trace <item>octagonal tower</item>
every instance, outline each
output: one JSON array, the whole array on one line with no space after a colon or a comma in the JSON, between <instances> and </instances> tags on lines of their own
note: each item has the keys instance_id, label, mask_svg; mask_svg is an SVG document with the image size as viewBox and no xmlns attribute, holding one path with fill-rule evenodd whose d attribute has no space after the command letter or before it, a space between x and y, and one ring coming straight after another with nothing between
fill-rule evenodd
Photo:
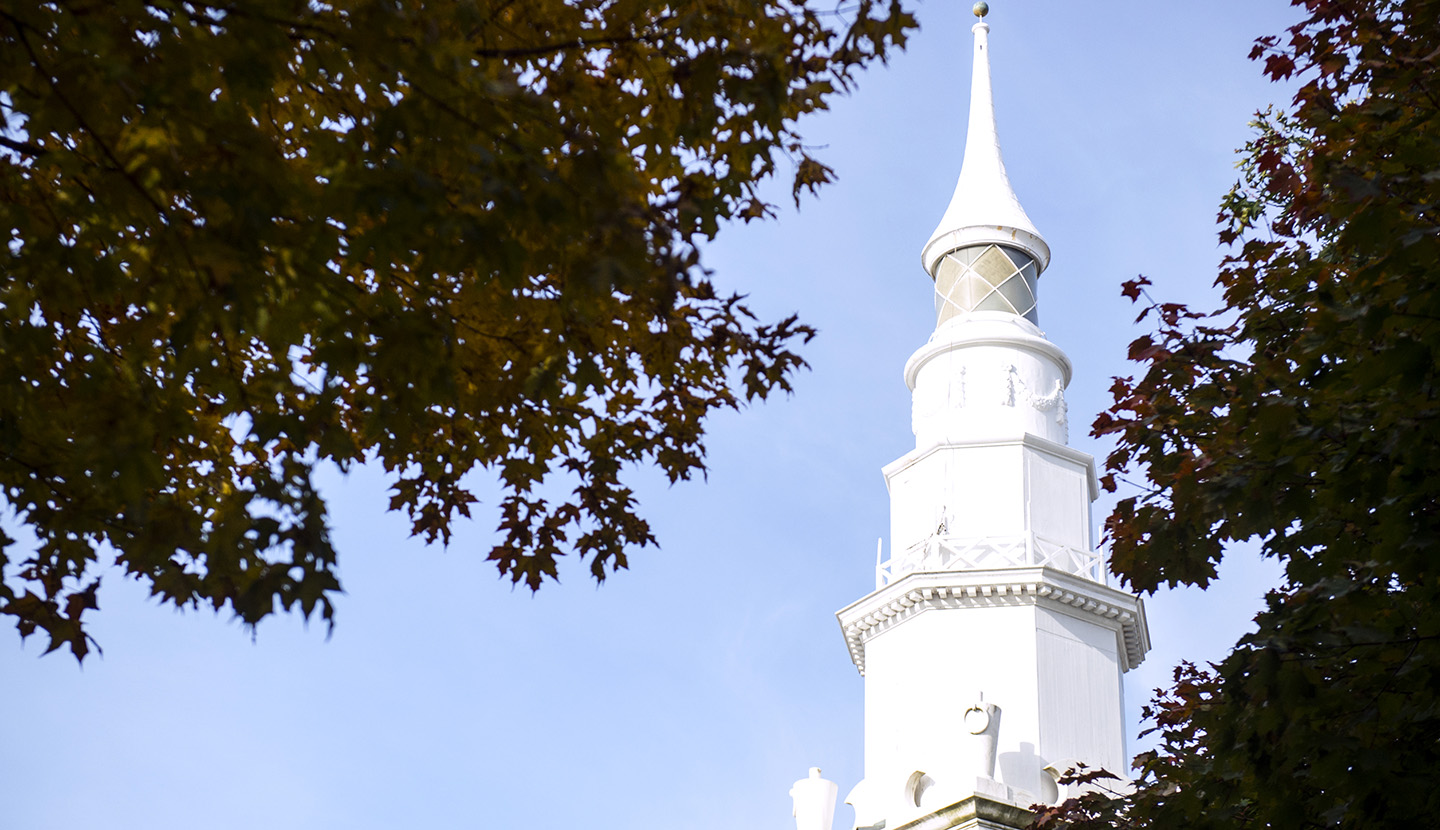
<instances>
[{"instance_id":1,"label":"octagonal tower","mask_svg":"<svg viewBox=\"0 0 1440 830\"><path fill-rule=\"evenodd\" d=\"M865 678L865 779L849 793L859 828L1024 826L1028 805L1062 798L1057 776L1077 762L1123 774L1127 769L1121 676L1143 659L1149 647L1143 604L1137 597L1107 585L1105 564L1092 539L1090 506L1097 493L1093 457L1069 447L1065 390L1071 379L1071 362L1039 327L1039 282L1050 263L1050 248L1021 205L1007 177L997 138L984 3L977 4L969 123L963 162L953 198L922 252L922 264L935 284L936 330L908 361L903 374L912 393L915 448L883 469L891 500L890 558L877 563L876 590L837 613L853 661Z\"/></svg>"}]
</instances>

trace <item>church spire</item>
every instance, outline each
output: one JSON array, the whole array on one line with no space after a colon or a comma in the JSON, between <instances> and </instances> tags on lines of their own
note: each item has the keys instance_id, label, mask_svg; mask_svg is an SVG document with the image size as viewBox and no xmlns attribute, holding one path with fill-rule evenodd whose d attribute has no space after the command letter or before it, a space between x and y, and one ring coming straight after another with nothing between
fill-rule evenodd
<instances>
[{"instance_id":1,"label":"church spire","mask_svg":"<svg viewBox=\"0 0 1440 830\"><path fill-rule=\"evenodd\" d=\"M923 255L935 283L938 326L905 364L916 447L882 469L891 505L889 559L876 562L876 590L837 613L852 660L864 676L864 779L849 793L857 828L1023 828L1031 822L1030 804L1056 804L1079 793L1079 786L1058 783L1063 772L1077 764L1119 772L1128 768L1122 673L1143 661L1149 642L1142 600L1106 584L1105 556L1093 545L1091 503L1098 493L1094 458L1067 445L1069 417L1064 393L1071 376L1070 360L1036 325L1036 282L1050 252L1011 190L996 140L986 25L983 19L975 25L975 63L968 140L956 195ZM830 830L834 788L815 771L792 790L798 830Z\"/></svg>"},{"instance_id":2,"label":"church spire","mask_svg":"<svg viewBox=\"0 0 1440 830\"><path fill-rule=\"evenodd\" d=\"M978 256L987 245L998 245L1024 254L1034 262L1033 279L1049 264L1050 250L1021 205L1008 179L998 143L988 50L989 25L982 19L989 9L986 3L978 2L974 10L981 20L974 25L974 56L968 130L961 171L953 197L939 224L923 249L922 259L926 272L939 280L939 271L948 255L966 249L976 249L971 256ZM1017 308L1016 313L1033 318L1033 306L1030 314ZM941 308L941 323L948 317ZM975 309L962 307L963 314Z\"/></svg>"}]
</instances>

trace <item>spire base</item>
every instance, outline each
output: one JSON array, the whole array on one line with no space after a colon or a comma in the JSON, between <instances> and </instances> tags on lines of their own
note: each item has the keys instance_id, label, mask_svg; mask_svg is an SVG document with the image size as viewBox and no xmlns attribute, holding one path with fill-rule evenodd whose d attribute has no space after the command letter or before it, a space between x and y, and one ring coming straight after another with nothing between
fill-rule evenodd
<instances>
[{"instance_id":1,"label":"spire base","mask_svg":"<svg viewBox=\"0 0 1440 830\"><path fill-rule=\"evenodd\" d=\"M922 262L926 272L933 277L940 261L945 255L962 248L992 244L1005 245L1020 250L1036 260L1039 272L1043 272L1049 265L1051 254L1048 244L1037 232L1029 230L1001 225L971 225L938 233L929 240L922 251Z\"/></svg>"}]
</instances>

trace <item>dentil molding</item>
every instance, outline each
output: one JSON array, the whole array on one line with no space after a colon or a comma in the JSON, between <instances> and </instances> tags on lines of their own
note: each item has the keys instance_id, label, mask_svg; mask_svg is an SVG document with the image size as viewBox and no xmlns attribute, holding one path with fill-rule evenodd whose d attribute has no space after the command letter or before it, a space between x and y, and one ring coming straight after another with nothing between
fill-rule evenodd
<instances>
[{"instance_id":1,"label":"dentil molding","mask_svg":"<svg viewBox=\"0 0 1440 830\"><path fill-rule=\"evenodd\" d=\"M1077 616L1094 618L1117 630L1123 641L1121 669L1127 671L1141 663L1150 647L1143 602L1136 596L1048 567L1032 567L983 570L912 572L837 612L837 616L853 661L862 676L865 672L865 645L870 639L926 611L1005 606L1040 605Z\"/></svg>"}]
</instances>

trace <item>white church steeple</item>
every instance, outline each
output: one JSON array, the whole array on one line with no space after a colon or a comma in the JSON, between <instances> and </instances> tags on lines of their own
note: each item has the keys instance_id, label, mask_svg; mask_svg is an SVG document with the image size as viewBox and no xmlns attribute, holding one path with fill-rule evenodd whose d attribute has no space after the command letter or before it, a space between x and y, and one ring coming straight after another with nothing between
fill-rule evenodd
<instances>
[{"instance_id":1,"label":"white church steeple","mask_svg":"<svg viewBox=\"0 0 1440 830\"><path fill-rule=\"evenodd\" d=\"M1009 181L999 143L990 68L988 37L990 26L982 19L988 11L986 3L976 3L976 14L981 20L973 26L974 52L968 129L959 179L948 207L922 252L922 264L933 277L942 257L956 249L989 243L1001 243L1019 249L1037 261L1039 272L1047 268L1050 257L1049 247L1021 205Z\"/></svg>"},{"instance_id":2,"label":"white church steeple","mask_svg":"<svg viewBox=\"0 0 1440 830\"><path fill-rule=\"evenodd\" d=\"M883 469L891 504L890 557L876 564L876 590L837 613L852 659L865 678L865 774L846 799L855 808L856 830L1026 826L1030 804L1063 798L1057 777L1076 762L1123 775L1127 770L1121 674L1142 661L1149 648L1143 605L1137 597L1106 585L1105 563L1092 538L1090 505L1097 494L1093 457L1069 447L1065 395L1072 363L1038 328L1037 282L1051 252L1010 188L996 137L986 22L974 25L975 52L969 132L956 192L921 258L936 287L937 328L907 362L903 376L911 392L915 448ZM805 801L822 786L796 782L796 816L829 817ZM829 830L814 818L799 830Z\"/></svg>"}]
</instances>

